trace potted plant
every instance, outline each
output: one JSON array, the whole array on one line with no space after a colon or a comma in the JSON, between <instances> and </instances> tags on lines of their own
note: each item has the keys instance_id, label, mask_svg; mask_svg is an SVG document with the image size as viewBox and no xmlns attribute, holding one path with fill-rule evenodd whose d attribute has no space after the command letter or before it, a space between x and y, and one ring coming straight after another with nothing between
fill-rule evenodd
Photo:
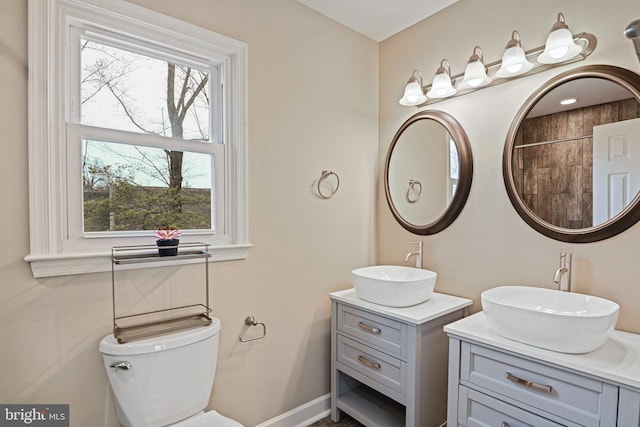
<instances>
[{"instance_id":1,"label":"potted plant","mask_svg":"<svg viewBox=\"0 0 640 427\"><path fill-rule=\"evenodd\" d=\"M181 232L179 229L171 227L162 227L155 231L154 235L157 239L156 241L159 251L159 256L176 256L178 252L179 238L181 236Z\"/></svg>"}]
</instances>

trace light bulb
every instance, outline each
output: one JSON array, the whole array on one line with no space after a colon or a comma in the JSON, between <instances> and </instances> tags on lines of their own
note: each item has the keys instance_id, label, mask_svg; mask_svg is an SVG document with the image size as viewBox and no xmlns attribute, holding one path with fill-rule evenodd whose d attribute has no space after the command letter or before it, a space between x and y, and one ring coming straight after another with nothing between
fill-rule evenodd
<instances>
[{"instance_id":1,"label":"light bulb","mask_svg":"<svg viewBox=\"0 0 640 427\"><path fill-rule=\"evenodd\" d=\"M562 13L559 13L557 21L552 28L547 38L544 51L537 58L538 62L545 64L553 64L569 60L575 57L582 51L582 47L578 45L574 42L573 37L566 24Z\"/></svg>"},{"instance_id":2,"label":"light bulb","mask_svg":"<svg viewBox=\"0 0 640 427\"><path fill-rule=\"evenodd\" d=\"M482 49L478 46L476 46L471 57L470 58L466 67L463 79L460 85L461 88L478 88L487 85L493 80L487 76L485 66L483 62ZM476 53L477 50L480 54Z\"/></svg>"},{"instance_id":3,"label":"light bulb","mask_svg":"<svg viewBox=\"0 0 640 427\"><path fill-rule=\"evenodd\" d=\"M450 67L447 60L443 59L438 69L437 70L432 82L431 89L427 92L427 96L431 98L444 98L452 96L456 94L457 90L453 87L450 75Z\"/></svg>"},{"instance_id":4,"label":"light bulb","mask_svg":"<svg viewBox=\"0 0 640 427\"><path fill-rule=\"evenodd\" d=\"M414 70L411 77L406 84L403 96L399 101L400 104L404 106L416 106L426 102L427 98L424 94L422 86L422 75L418 70ZM416 72L419 76L419 81L415 76Z\"/></svg>"},{"instance_id":5,"label":"light bulb","mask_svg":"<svg viewBox=\"0 0 640 427\"><path fill-rule=\"evenodd\" d=\"M507 78L516 76L527 72L533 68L533 64L528 61L525 53L521 46L520 37L518 31L513 31L511 40L507 44L503 56L501 66L495 75L499 78Z\"/></svg>"},{"instance_id":6,"label":"light bulb","mask_svg":"<svg viewBox=\"0 0 640 427\"><path fill-rule=\"evenodd\" d=\"M507 66L506 69L509 73L514 74L518 73L523 67L523 64L519 63L516 64Z\"/></svg>"}]
</instances>

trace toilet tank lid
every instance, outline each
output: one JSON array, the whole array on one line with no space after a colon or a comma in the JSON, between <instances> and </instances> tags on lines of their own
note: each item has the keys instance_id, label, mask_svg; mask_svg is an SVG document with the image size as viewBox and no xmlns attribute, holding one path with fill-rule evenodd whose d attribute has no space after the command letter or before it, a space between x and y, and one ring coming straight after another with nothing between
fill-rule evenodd
<instances>
[{"instance_id":1,"label":"toilet tank lid","mask_svg":"<svg viewBox=\"0 0 640 427\"><path fill-rule=\"evenodd\" d=\"M154 353L184 346L206 339L218 333L221 328L221 323L218 318L212 317L212 323L209 325L184 331L122 344L118 343L113 334L109 334L102 339L99 345L100 352L104 354L120 356L129 355Z\"/></svg>"}]
</instances>

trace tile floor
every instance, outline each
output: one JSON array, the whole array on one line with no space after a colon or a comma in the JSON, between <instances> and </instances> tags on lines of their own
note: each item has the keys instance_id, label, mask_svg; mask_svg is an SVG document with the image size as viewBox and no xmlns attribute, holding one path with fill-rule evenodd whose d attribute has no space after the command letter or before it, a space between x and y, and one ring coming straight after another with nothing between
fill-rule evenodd
<instances>
[{"instance_id":1,"label":"tile floor","mask_svg":"<svg viewBox=\"0 0 640 427\"><path fill-rule=\"evenodd\" d=\"M364 427L364 426L352 418L342 412L340 422L335 423L328 417L322 419L310 425L309 427L332 427L336 426L351 427Z\"/></svg>"}]
</instances>

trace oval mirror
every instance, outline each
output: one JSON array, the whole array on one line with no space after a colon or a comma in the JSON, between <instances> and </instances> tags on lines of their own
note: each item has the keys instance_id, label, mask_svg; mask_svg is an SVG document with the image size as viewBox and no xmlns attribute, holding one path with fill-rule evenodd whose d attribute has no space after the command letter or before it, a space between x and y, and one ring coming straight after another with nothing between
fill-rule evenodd
<instances>
[{"instance_id":1,"label":"oval mirror","mask_svg":"<svg viewBox=\"0 0 640 427\"><path fill-rule=\"evenodd\" d=\"M388 151L385 166L385 189L387 201L396 220L406 229L416 234L423 235L434 234L448 227L459 215L467 199L471 186L473 167L470 146L465 132L454 118L444 112L432 110L425 110L414 115L404 122L395 135Z\"/></svg>"},{"instance_id":2,"label":"oval mirror","mask_svg":"<svg viewBox=\"0 0 640 427\"><path fill-rule=\"evenodd\" d=\"M508 195L517 212L529 225L542 234L560 241L579 243L599 241L618 234L635 224L640 218L640 76L626 69L604 65L583 66L561 74L547 82L527 100L517 114L507 136L503 154L503 177Z\"/></svg>"}]
</instances>

